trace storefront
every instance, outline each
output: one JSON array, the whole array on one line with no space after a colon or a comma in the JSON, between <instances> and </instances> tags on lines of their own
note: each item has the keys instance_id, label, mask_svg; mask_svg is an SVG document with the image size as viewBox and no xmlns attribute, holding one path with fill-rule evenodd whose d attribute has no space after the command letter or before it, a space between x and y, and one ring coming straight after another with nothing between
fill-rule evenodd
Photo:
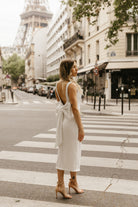
<instances>
[{"instance_id":1,"label":"storefront","mask_svg":"<svg viewBox=\"0 0 138 207\"><path fill-rule=\"evenodd\" d=\"M106 68L106 71L110 74L109 76L111 80L111 98L114 99L118 97L119 99L121 96L121 87L122 87L124 95L124 98L128 99L128 94L130 90L130 95L132 99L138 99L138 62L134 61L130 61L126 62L126 61L124 62L119 62L109 63Z\"/></svg>"}]
</instances>

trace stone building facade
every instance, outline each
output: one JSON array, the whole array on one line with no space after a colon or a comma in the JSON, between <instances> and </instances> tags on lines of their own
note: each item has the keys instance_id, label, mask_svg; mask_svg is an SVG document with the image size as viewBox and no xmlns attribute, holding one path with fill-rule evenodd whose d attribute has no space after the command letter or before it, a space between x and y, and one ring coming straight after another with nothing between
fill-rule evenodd
<instances>
[{"instance_id":1,"label":"stone building facade","mask_svg":"<svg viewBox=\"0 0 138 207\"><path fill-rule=\"evenodd\" d=\"M82 18L80 22L76 22L73 18L72 12L72 8L68 8L68 38L64 44L64 49L67 57L70 57L77 60L78 67L79 69L78 74L80 79L85 80L91 80L92 85L88 89L90 93L99 95L100 94L105 94L107 99L116 98L117 96L120 97L121 92L120 90L123 86L124 93L124 97L128 98L128 89L131 89L132 93L131 94L133 98L138 98L138 37L138 33L134 33L130 28L130 26L121 28L124 30L121 32L119 32L119 41L116 45L106 49L105 48L107 44L106 37L106 33L110 25L110 22L114 17L113 5L112 7L101 10L99 16L98 16L96 25L93 26L89 23L92 21L86 18ZM131 24L131 22L128 23Z\"/></svg>"},{"instance_id":2,"label":"stone building facade","mask_svg":"<svg viewBox=\"0 0 138 207\"><path fill-rule=\"evenodd\" d=\"M55 75L59 73L59 67L60 61L66 57L66 55L63 46L65 39L69 38L68 37L67 30L67 18L68 14L67 12L67 8L64 4L64 6L62 6L49 25L47 36L47 66L46 64L47 72L47 77L51 75Z\"/></svg>"}]
</instances>

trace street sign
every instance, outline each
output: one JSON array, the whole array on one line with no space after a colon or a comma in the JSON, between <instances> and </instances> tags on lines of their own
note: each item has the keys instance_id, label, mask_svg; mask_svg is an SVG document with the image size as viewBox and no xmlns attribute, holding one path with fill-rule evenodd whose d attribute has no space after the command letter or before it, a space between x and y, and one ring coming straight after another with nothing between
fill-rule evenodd
<instances>
[{"instance_id":1,"label":"street sign","mask_svg":"<svg viewBox=\"0 0 138 207\"><path fill-rule=\"evenodd\" d=\"M99 70L97 66L96 66L93 71L95 76L98 76L99 74Z\"/></svg>"}]
</instances>

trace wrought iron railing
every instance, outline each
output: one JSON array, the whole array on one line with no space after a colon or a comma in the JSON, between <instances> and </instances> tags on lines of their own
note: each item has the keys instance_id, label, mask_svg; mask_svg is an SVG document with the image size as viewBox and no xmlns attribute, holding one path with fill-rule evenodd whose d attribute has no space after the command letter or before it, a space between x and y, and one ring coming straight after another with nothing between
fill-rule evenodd
<instances>
[{"instance_id":1,"label":"wrought iron railing","mask_svg":"<svg viewBox=\"0 0 138 207\"><path fill-rule=\"evenodd\" d=\"M78 32L74 34L71 38L67 39L63 45L64 49L64 50L74 43L78 40L83 40L83 36L82 35L81 36Z\"/></svg>"}]
</instances>

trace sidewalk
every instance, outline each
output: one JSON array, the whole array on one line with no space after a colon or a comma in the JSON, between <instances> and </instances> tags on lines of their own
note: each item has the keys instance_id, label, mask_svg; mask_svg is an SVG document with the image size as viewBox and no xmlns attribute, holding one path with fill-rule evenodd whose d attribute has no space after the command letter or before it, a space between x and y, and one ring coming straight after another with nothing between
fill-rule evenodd
<instances>
[{"instance_id":1,"label":"sidewalk","mask_svg":"<svg viewBox=\"0 0 138 207\"><path fill-rule=\"evenodd\" d=\"M6 89L4 89L3 88L2 93L6 93L5 94L6 99L2 102L0 103L5 104L17 104L18 102L16 97L13 90L13 101L12 99L10 90Z\"/></svg>"},{"instance_id":2,"label":"sidewalk","mask_svg":"<svg viewBox=\"0 0 138 207\"><path fill-rule=\"evenodd\" d=\"M99 110L99 105L97 101L96 105L94 110L94 103L85 101L82 103L86 105L86 109L82 109L84 108L83 106L81 111L83 114L92 115L111 115L122 116L129 115L131 116L138 117L138 100L131 100L130 107L130 111L129 109L129 105L128 100L124 100L123 107L123 115L122 112L122 107L121 100L118 101L118 104L116 104L116 100L113 100L106 102L106 105L104 110L104 105L103 101L101 104L100 111Z\"/></svg>"}]
</instances>

